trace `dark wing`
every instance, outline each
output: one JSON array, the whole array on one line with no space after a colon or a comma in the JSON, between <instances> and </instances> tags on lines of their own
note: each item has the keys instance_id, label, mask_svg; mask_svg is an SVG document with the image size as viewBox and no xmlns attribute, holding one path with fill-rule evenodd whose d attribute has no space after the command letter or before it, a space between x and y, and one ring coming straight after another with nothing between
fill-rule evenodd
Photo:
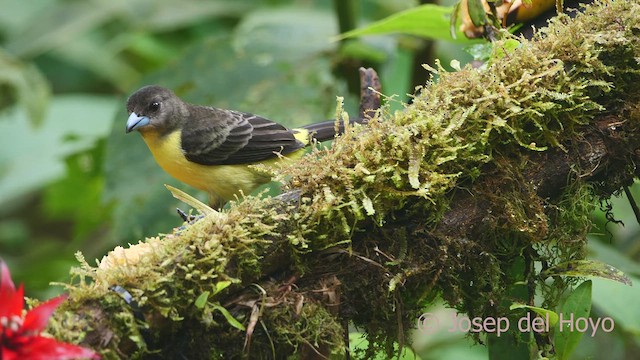
<instances>
[{"instance_id":1,"label":"dark wing","mask_svg":"<svg viewBox=\"0 0 640 360\"><path fill-rule=\"evenodd\" d=\"M182 131L182 148L187 159L196 163L204 165L227 165L252 163L276 157L277 153L286 154L304 147L304 144L295 139L293 132L280 124L252 114L207 107L192 107L190 119L184 125Z\"/></svg>"}]
</instances>

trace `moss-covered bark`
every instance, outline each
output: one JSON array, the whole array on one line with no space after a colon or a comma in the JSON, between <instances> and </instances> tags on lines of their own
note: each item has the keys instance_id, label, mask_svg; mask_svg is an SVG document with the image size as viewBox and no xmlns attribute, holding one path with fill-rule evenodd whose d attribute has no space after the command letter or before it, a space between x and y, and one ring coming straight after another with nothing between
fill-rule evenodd
<instances>
[{"instance_id":1,"label":"moss-covered bark","mask_svg":"<svg viewBox=\"0 0 640 360\"><path fill-rule=\"evenodd\" d=\"M561 277L546 285L539 272L566 260L582 258L594 199L611 194L636 176L640 142L640 4L636 1L601 1L574 20L561 16L532 41L521 40L521 46L481 70L467 68L454 73L440 72L438 81L424 86L405 110L391 115L382 111L366 127L354 126L329 149L314 152L301 161L278 170L276 178L287 179L287 188L298 191L287 200L249 198L221 213L212 213L174 232L110 254L97 269L85 264L74 272L77 282L68 286L71 298L57 314L50 332L67 340L77 340L85 334L84 343L102 350L106 358L158 356L169 358L237 358L249 354L251 358L269 358L297 354L303 357L344 352L345 324L352 323L368 331L372 351L393 351L393 343L407 338L424 306L439 293L452 306L473 316L499 316L508 314L514 285L522 276L532 304L534 288L546 295L545 306L552 307L567 284ZM117 285L127 289L137 301L138 312L108 287ZM521 260L524 265L519 275L512 272Z\"/></svg>"}]
</instances>

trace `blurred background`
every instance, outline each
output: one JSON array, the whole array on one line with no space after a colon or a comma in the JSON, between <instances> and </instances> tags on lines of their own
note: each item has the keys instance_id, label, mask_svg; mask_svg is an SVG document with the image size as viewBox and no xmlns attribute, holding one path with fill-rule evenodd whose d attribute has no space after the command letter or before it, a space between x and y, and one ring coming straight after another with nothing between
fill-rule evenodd
<instances>
[{"instance_id":1,"label":"blurred background","mask_svg":"<svg viewBox=\"0 0 640 360\"><path fill-rule=\"evenodd\" d=\"M73 254L80 250L92 265L114 246L135 243L147 236L170 232L182 223L174 208L184 206L175 201L162 184L171 184L203 199L207 198L167 176L155 163L138 133L124 135L126 96L145 84L157 84L174 89L178 95L191 102L252 112L291 126L332 118L336 105L336 96L344 96L346 109L353 117L357 112L359 91L358 68L372 66L378 71L390 109L401 109L416 87L427 80L430 74L419 65L439 59L446 67L454 58L464 65L473 59L466 50L470 42L459 36L457 41L448 38L448 17L434 11L423 22L434 29L431 38L397 34L368 36L337 41L334 36L431 1L403 0L123 0L0 0L0 197L0 257L8 263L16 283L24 283L28 297L47 298L62 290L48 285L53 281L68 281L69 268L78 265ZM585 334L574 357L629 359L640 350L639 228L626 197L621 196L596 206L609 209L623 224L607 221L603 211L596 211L588 255L617 267L633 278L636 286L632 288L608 281L595 280L592 316L613 316L616 327L612 333ZM463 334L441 332L434 335L416 334L415 351L421 359L487 358L486 348L465 338ZM428 309L449 317L442 306ZM639 187L633 186L630 193L640 200ZM351 343L362 346L356 335Z\"/></svg>"}]
</instances>

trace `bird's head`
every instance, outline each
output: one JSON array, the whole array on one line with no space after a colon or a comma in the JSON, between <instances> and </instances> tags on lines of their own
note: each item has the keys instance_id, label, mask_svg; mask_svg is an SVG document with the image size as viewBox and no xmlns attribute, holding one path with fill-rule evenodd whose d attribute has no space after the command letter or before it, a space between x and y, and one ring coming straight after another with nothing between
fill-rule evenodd
<instances>
[{"instance_id":1,"label":"bird's head","mask_svg":"<svg viewBox=\"0 0 640 360\"><path fill-rule=\"evenodd\" d=\"M154 131L163 134L171 131L178 127L179 116L175 116L186 106L171 90L155 85L149 85L138 90L130 96L127 102L127 109L129 116L126 125L126 133L136 130L141 132Z\"/></svg>"}]
</instances>

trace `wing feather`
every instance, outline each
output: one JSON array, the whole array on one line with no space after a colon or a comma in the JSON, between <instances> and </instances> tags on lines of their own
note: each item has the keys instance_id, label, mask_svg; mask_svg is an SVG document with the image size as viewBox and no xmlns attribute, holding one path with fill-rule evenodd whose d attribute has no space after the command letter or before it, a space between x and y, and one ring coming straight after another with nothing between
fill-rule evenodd
<instances>
[{"instance_id":1,"label":"wing feather","mask_svg":"<svg viewBox=\"0 0 640 360\"><path fill-rule=\"evenodd\" d=\"M187 159L202 165L223 165L252 163L276 157L277 153L286 154L304 147L304 144L297 140L291 130L270 120L252 114L207 107L198 106L192 109L190 119L184 126L182 132L182 148Z\"/></svg>"}]
</instances>

